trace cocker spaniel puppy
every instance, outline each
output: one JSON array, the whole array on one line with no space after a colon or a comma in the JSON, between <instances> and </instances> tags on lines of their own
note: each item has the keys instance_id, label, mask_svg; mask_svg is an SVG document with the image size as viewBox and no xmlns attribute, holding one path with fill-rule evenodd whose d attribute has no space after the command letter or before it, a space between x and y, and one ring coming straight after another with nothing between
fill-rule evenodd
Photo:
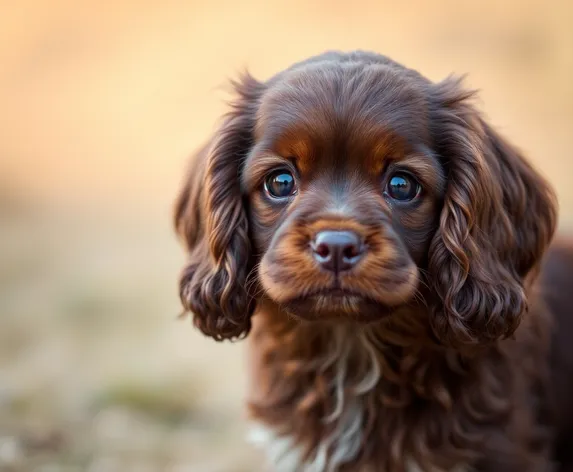
<instances>
[{"instance_id":1,"label":"cocker spaniel puppy","mask_svg":"<svg viewBox=\"0 0 573 472\"><path fill-rule=\"evenodd\" d=\"M216 134L193 161L176 206L175 225L190 254L180 282L180 299L199 330L218 341L249 337L251 381L248 404L253 423L252 440L264 447L275 472L437 472L573 472L573 250L556 244L546 253L556 226L556 202L552 189L513 146L486 123L472 103L473 94L451 78L437 84L381 55L362 52L345 53L329 52L294 65L263 83L247 75L235 84L237 98Z\"/></svg>"}]
</instances>

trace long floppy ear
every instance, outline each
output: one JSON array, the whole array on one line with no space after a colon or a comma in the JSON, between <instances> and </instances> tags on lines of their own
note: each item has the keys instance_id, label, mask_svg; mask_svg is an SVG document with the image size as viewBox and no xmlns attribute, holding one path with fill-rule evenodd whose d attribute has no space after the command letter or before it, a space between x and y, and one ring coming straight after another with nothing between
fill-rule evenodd
<instances>
[{"instance_id":1,"label":"long floppy ear","mask_svg":"<svg viewBox=\"0 0 573 472\"><path fill-rule=\"evenodd\" d=\"M524 159L521 154L486 123L471 103L474 93L461 89L459 79L448 79L432 87L433 99L431 114L434 138L448 175L448 182L438 229L431 243L429 257L429 275L437 297L430 321L435 334L443 344L456 347L489 343L512 335L527 308L525 289L553 235L557 218L557 203L551 187Z\"/></svg>"},{"instance_id":2,"label":"long floppy ear","mask_svg":"<svg viewBox=\"0 0 573 472\"><path fill-rule=\"evenodd\" d=\"M251 249L247 215L240 187L240 175L245 157L252 146L255 116L262 85L247 74L241 81L234 84L238 97L232 105L232 109L225 117L221 126L209 143L192 161L188 176L175 205L175 227L189 251L189 262L183 271L180 281L180 297L185 310L192 312L194 325L205 334L217 340L233 339L248 335L251 325L250 318L255 304L248 295L245 286L251 263Z\"/></svg>"}]
</instances>

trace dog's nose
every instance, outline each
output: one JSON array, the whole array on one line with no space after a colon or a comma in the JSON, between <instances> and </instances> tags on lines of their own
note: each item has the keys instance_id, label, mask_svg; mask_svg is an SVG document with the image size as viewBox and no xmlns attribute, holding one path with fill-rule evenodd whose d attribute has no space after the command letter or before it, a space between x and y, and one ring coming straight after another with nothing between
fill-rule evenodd
<instances>
[{"instance_id":1,"label":"dog's nose","mask_svg":"<svg viewBox=\"0 0 573 472\"><path fill-rule=\"evenodd\" d=\"M337 273L352 269L360 259L365 251L360 236L351 231L338 231L330 230L317 233L311 246L315 260L319 263L321 267L329 271Z\"/></svg>"}]
</instances>

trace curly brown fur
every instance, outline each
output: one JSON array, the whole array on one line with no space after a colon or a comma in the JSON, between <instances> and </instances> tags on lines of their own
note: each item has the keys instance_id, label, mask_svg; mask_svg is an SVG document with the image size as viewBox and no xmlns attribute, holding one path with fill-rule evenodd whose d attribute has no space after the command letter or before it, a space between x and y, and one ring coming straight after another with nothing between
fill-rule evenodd
<instances>
[{"instance_id":1,"label":"curly brown fur","mask_svg":"<svg viewBox=\"0 0 573 472\"><path fill-rule=\"evenodd\" d=\"M486 123L457 78L435 83L383 56L364 52L344 53L331 52L301 62L262 83L247 75L235 86L238 97L214 137L193 161L176 206L175 224L190 254L180 282L181 301L201 331L219 341L251 335L249 411L255 424L253 440L263 445L277 472L313 471L432 472L437 471L570 472L573 468L573 401L573 349L567 341L573 327L573 316L569 315L573 250L558 245L543 259L555 231L557 206L551 187L512 146ZM323 246L317 248L319 234L351 236L351 246ZM417 190L403 197L400 188Z\"/></svg>"}]
</instances>

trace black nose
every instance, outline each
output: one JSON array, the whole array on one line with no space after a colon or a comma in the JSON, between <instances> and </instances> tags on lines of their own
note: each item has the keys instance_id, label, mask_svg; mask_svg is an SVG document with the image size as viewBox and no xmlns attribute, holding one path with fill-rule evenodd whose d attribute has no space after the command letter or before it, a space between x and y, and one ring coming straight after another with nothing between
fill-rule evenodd
<instances>
[{"instance_id":1,"label":"black nose","mask_svg":"<svg viewBox=\"0 0 573 472\"><path fill-rule=\"evenodd\" d=\"M360 259L365 251L360 237L355 233L351 231L337 231L329 230L317 233L311 246L315 260L319 263L321 267L329 271L337 273L352 269Z\"/></svg>"}]
</instances>

